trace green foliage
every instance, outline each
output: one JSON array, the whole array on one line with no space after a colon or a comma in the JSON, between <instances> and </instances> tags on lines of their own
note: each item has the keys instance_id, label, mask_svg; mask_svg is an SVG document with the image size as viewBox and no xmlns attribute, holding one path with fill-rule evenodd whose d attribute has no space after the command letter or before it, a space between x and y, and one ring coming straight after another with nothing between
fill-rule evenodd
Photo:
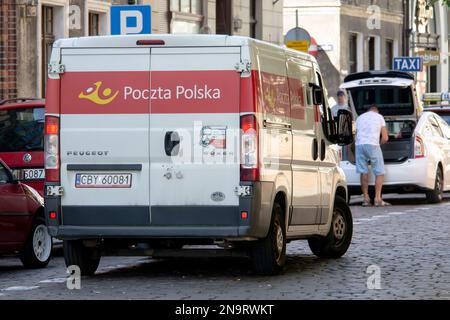
<instances>
[{"instance_id":1,"label":"green foliage","mask_svg":"<svg viewBox=\"0 0 450 320\"><path fill-rule=\"evenodd\" d=\"M441 2L442 4L447 6L450 7L450 0L428 0L427 3L428 6L432 6L436 3Z\"/></svg>"}]
</instances>

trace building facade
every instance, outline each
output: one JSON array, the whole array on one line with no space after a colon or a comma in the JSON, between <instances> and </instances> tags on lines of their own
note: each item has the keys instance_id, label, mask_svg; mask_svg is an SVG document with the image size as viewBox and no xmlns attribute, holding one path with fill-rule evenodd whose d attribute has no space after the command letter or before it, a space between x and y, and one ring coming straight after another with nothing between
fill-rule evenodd
<instances>
[{"instance_id":1,"label":"building facade","mask_svg":"<svg viewBox=\"0 0 450 320\"><path fill-rule=\"evenodd\" d=\"M410 1L406 15L408 18L405 28L409 31L407 36L409 55L423 57L424 64L423 71L417 74L417 88L420 95L426 92L445 92L449 91L450 75L449 69L450 65L448 61L449 55L449 26L448 22L450 18L449 8L440 2L436 3L433 7L427 6L426 0L417 0L415 1Z\"/></svg>"},{"instance_id":2,"label":"building facade","mask_svg":"<svg viewBox=\"0 0 450 320\"><path fill-rule=\"evenodd\" d=\"M223 34L249 36L278 44L283 43L283 0L88 0L0 0L0 99L19 97L41 98L45 96L45 86L47 75L47 65L52 46L57 39L71 37L106 35L110 34L110 9L112 5L147 4L152 5L152 33L190 33Z\"/></svg>"},{"instance_id":3,"label":"building facade","mask_svg":"<svg viewBox=\"0 0 450 320\"><path fill-rule=\"evenodd\" d=\"M299 27L306 29L319 45L324 47L326 51L319 51L317 58L323 73L330 96L334 96L345 76L351 73L372 70L391 69L393 57L402 54L403 36L403 0L285 0L284 11L284 33L296 26L297 19Z\"/></svg>"},{"instance_id":4,"label":"building facade","mask_svg":"<svg viewBox=\"0 0 450 320\"><path fill-rule=\"evenodd\" d=\"M448 60L449 56L450 16L449 8L439 1L432 7L427 6L427 0L285 0L284 9L284 33L296 26L297 20L299 26L307 30L319 45L323 45L328 51L319 51L317 58L324 74L327 87L333 96L346 75L350 73L371 70L387 70L392 68L393 57L400 56L422 56L424 63L423 71L416 74L418 93L420 97L424 92L438 92L449 91L450 67Z\"/></svg>"}]
</instances>

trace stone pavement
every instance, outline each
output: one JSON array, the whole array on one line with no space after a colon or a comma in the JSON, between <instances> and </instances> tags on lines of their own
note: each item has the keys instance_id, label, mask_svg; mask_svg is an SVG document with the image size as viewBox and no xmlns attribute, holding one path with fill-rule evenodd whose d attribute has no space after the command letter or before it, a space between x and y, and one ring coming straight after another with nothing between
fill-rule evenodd
<instances>
[{"instance_id":1,"label":"stone pavement","mask_svg":"<svg viewBox=\"0 0 450 320\"><path fill-rule=\"evenodd\" d=\"M147 258L131 258L109 257L103 258L99 270L95 276L81 279L81 290L68 290L66 286L66 276L63 258L57 255L45 270L24 270L18 259L10 257L0 258L0 299L219 299L243 300L248 299L450 299L450 198L438 205L428 205L418 196L395 197L387 199L393 203L393 207L379 208L361 208L357 199L353 202L352 209L354 217L354 237L351 247L345 256L337 260L321 260L312 255L305 240L293 242L288 245L287 265L283 274L273 277L262 277L253 275L249 262L244 259L215 258L211 259L177 259L155 260ZM375 278L374 270L380 272L380 289L368 289L368 277ZM378 284L375 280L369 282L372 286Z\"/></svg>"}]
</instances>

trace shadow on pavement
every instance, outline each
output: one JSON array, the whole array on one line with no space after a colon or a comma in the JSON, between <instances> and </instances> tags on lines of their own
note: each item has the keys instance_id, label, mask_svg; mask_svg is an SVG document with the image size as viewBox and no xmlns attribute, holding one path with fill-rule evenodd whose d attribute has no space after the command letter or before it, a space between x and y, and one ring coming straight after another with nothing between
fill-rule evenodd
<instances>
[{"instance_id":1,"label":"shadow on pavement","mask_svg":"<svg viewBox=\"0 0 450 320\"><path fill-rule=\"evenodd\" d=\"M216 258L177 258L157 259L145 258L139 263L133 266L129 266L107 270L101 270L93 277L97 279L132 278L138 276L149 278L171 278L176 277L193 279L191 278L225 279L242 277L260 279L271 279L274 277L268 277L260 276L254 273L250 259L240 258L228 258L218 257ZM290 274L299 274L305 269L315 268L318 265L338 263L339 260L331 260L320 259L311 254L288 254L285 269L279 276L286 276ZM343 256L340 260L345 259Z\"/></svg>"}]
</instances>

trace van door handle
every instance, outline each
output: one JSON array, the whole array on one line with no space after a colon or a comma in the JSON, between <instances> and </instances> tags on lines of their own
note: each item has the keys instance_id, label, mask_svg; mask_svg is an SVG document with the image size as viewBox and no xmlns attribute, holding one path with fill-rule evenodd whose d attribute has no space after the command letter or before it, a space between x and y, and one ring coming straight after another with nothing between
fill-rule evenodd
<instances>
[{"instance_id":1,"label":"van door handle","mask_svg":"<svg viewBox=\"0 0 450 320\"><path fill-rule=\"evenodd\" d=\"M317 160L318 156L318 144L317 139L313 139L312 148L312 156L314 161Z\"/></svg>"},{"instance_id":2,"label":"van door handle","mask_svg":"<svg viewBox=\"0 0 450 320\"><path fill-rule=\"evenodd\" d=\"M320 156L321 154L320 158L322 162L325 159L326 155L326 145L324 140L321 140L321 147Z\"/></svg>"},{"instance_id":3,"label":"van door handle","mask_svg":"<svg viewBox=\"0 0 450 320\"><path fill-rule=\"evenodd\" d=\"M180 138L179 134L175 131L168 131L167 133L166 131L164 142L165 152L167 156L177 156L179 152L180 146Z\"/></svg>"}]
</instances>

